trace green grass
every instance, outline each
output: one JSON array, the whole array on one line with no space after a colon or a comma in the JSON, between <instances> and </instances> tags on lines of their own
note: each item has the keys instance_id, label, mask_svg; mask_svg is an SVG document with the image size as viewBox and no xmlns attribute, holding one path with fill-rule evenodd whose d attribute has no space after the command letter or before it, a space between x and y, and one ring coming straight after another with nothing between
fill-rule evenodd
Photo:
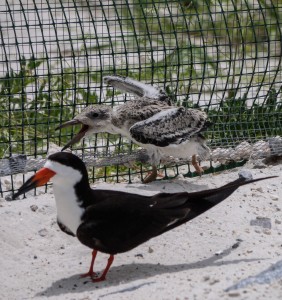
<instances>
[{"instance_id":1,"label":"green grass","mask_svg":"<svg viewBox=\"0 0 282 300\"><path fill-rule=\"evenodd\" d=\"M282 122L281 86L280 77L272 77L274 73L268 74L246 74L240 69L240 65L245 58L254 57L258 60L266 52L274 56L277 49L267 46L270 41L279 41L281 33L282 8L273 5L274 1L257 1L257 5L252 5L250 1L204 0L154 1L133 0L130 7L118 5L113 7L122 33L100 47L94 45L81 47L76 55L90 59L86 55L89 51L103 57L103 53L119 53L122 47L127 50L123 52L124 57L129 53L146 53L140 62L140 67L126 65L126 60L120 65L105 64L103 68L83 69L63 68L59 74L52 70L58 70L58 65L51 66L43 75L39 71L46 64L46 60L39 57L20 58L18 70L9 70L0 81L1 136L0 149L0 157L8 157L15 153L24 153L32 156L45 155L50 142L63 145L68 141L73 133L73 128L65 129L60 132L55 131L56 126L71 118L86 105L100 102L101 96L98 94L103 75L116 73L145 81L163 82L167 92L177 105L199 108L197 104L191 103L188 92L195 91L203 84L207 87L209 78L222 78L230 83L225 98L217 105L201 107L207 111L214 125L206 135L217 145L230 145L242 140L253 140L281 134ZM247 105L248 100L246 96L235 98L238 73L245 86L250 86L254 83L270 87L262 104L254 100L251 106ZM113 101L120 92L107 88L106 98ZM165 57L155 60L152 54L159 49L166 51ZM219 63L224 61L231 66L231 74L221 68ZM93 40L100 38L86 33L78 39ZM109 145L115 145L120 137L112 136L109 140ZM107 167L106 174L111 174L117 171ZM187 95L184 100L179 101L178 94ZM222 51L225 44L230 47L231 51ZM216 46L217 52L210 51ZM276 80L273 86L270 80ZM116 146L117 154L120 146ZM100 175L105 171L99 171Z\"/></svg>"},{"instance_id":2,"label":"green grass","mask_svg":"<svg viewBox=\"0 0 282 300\"><path fill-rule=\"evenodd\" d=\"M264 102L260 104L254 103L250 106L247 105L247 98L245 94L242 98L236 98L225 99L217 109L211 109L207 110L210 119L214 125L212 129L209 133L209 136L213 143L219 146L232 144L235 145L242 141L254 142L254 141L278 135L282 136L282 105L281 92L271 88Z\"/></svg>"}]
</instances>

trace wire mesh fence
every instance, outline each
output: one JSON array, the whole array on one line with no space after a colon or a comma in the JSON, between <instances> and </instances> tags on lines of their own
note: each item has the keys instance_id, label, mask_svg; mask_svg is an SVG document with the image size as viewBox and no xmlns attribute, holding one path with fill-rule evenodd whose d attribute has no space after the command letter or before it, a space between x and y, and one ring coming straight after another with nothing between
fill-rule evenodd
<instances>
[{"instance_id":1,"label":"wire mesh fence","mask_svg":"<svg viewBox=\"0 0 282 300\"><path fill-rule=\"evenodd\" d=\"M269 0L190 0L164 0L160 1L146 0L107 1L97 0L39 0L7 0L0 3L0 109L1 116L0 167L1 183L0 187L1 195L16 189L15 176L3 171L3 166L11 163L17 166L21 164L14 156L25 155L29 159L40 162L46 155L51 144L62 146L73 137L75 128L54 131L59 124L72 118L89 104L102 103L117 105L132 99L132 95L125 94L106 86L101 78L106 75L118 74L156 85L165 90L175 104L206 110L213 125L205 134L213 151L232 151L244 142L252 147L257 143L268 143L268 138L276 137L279 145L282 128L282 101L281 97L282 75L281 68L282 46L282 2ZM98 134L72 148L75 153L99 158L134 152L138 148L123 137L104 134ZM93 181L102 178L118 181L124 176L130 177L142 173L144 166L138 164L130 167L121 165L94 168L91 173ZM16 172L9 168L11 174L23 171L19 166ZM180 169L176 166L171 169L178 175ZM232 160L231 153L222 160ZM20 181L24 180L24 175L17 175ZM189 168L185 175L193 174ZM238 156L237 161L247 158Z\"/></svg>"}]
</instances>

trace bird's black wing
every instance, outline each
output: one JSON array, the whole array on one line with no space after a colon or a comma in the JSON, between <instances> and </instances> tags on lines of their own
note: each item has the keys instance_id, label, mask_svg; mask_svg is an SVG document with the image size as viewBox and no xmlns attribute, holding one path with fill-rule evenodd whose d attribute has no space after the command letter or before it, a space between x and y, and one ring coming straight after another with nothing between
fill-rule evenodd
<instances>
[{"instance_id":1,"label":"bird's black wing","mask_svg":"<svg viewBox=\"0 0 282 300\"><path fill-rule=\"evenodd\" d=\"M144 144L152 144L160 147L164 147L173 144L179 144L205 129L208 125L207 116L204 112L193 109L186 109L183 107L176 107L174 108L166 109L145 120L135 123L130 129L131 136L137 141Z\"/></svg>"},{"instance_id":2,"label":"bird's black wing","mask_svg":"<svg viewBox=\"0 0 282 300\"><path fill-rule=\"evenodd\" d=\"M152 238L176 227L198 216L224 200L230 195L240 186L261 180L267 179L272 177L255 179L251 180L245 178L240 178L219 188L190 193L185 192L170 194L163 193L155 195L151 197L120 192L107 194L106 191L102 190L100 196L96 190L96 197L104 199L88 207L82 217L82 222L77 231L77 238L84 244L89 247L105 253L114 254L127 251Z\"/></svg>"},{"instance_id":3,"label":"bird's black wing","mask_svg":"<svg viewBox=\"0 0 282 300\"><path fill-rule=\"evenodd\" d=\"M131 194L115 195L111 193L109 196L102 201L87 208L82 218L83 222L79 227L77 231L77 236L80 241L91 248L110 254L114 254L127 251L143 243L153 237L160 234L167 226L185 216L190 209L182 207L187 197L187 193L173 194L158 194L157 196L149 197Z\"/></svg>"}]
</instances>

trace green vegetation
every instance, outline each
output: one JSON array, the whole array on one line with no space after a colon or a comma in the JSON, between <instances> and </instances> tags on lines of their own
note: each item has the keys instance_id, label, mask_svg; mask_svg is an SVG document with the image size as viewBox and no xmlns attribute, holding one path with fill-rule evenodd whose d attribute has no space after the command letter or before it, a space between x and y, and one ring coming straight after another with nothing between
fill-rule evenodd
<instances>
[{"instance_id":1,"label":"green vegetation","mask_svg":"<svg viewBox=\"0 0 282 300\"><path fill-rule=\"evenodd\" d=\"M74 60L82 59L86 60L97 59L97 67L61 67L67 65L54 60L47 60L46 55L37 53L37 57L19 57L17 68L9 70L4 77L0 78L0 96L1 126L0 157L8 157L15 153L24 153L32 156L45 155L50 141L63 146L71 137L75 128L55 131L56 126L71 118L88 104L100 103L103 98L110 104L115 102L120 92L109 88L101 94L101 86L102 76L109 74L118 74L149 82L160 82L176 104L203 109L208 112L210 118L214 125L206 134L215 146L232 145L243 140L255 140L271 136L282 135L281 64L275 64L257 69L252 64L260 60L281 59L281 33L282 5L275 1L219 0L171 0L159 1L133 0L112 6L112 15L115 19L115 36L111 31L112 21L107 14L106 8L101 9L104 25L110 30L102 35L85 32L69 42L76 45L77 41L84 41L83 45L72 53ZM100 135L106 142L105 149L111 147L114 154L129 150L135 147L116 136ZM190 101L189 94L204 93L208 96L224 90L224 99L216 103L201 104ZM238 98L241 85L248 89L255 85L259 90L264 87L265 99L248 99L246 94ZM126 174L128 169L124 167L108 167L95 170L94 177L107 177L122 173ZM219 88L211 81L226 83L224 88ZM93 18L92 22L97 27L101 26L102 22ZM68 58L62 58L66 63Z\"/></svg>"},{"instance_id":2,"label":"green vegetation","mask_svg":"<svg viewBox=\"0 0 282 300\"><path fill-rule=\"evenodd\" d=\"M8 156L13 153L23 153L34 156L46 154L47 150L47 145L49 141L65 143L69 140L69 132L61 135L55 134L55 127L61 123L62 119L66 120L70 119L74 116L76 111L75 102L70 100L75 89L76 102L85 103L86 99L92 103L97 101L97 94L75 86L75 82L73 70L64 69L62 75L50 75L42 76L37 74L37 68L43 64L45 60L33 58L26 60L24 56L19 60L20 65L20 70L17 74L14 70L10 70L5 77L0 79L0 111L2 112L1 125L1 133L0 156Z\"/></svg>"},{"instance_id":3,"label":"green vegetation","mask_svg":"<svg viewBox=\"0 0 282 300\"><path fill-rule=\"evenodd\" d=\"M214 145L218 146L236 144L243 141L247 141L251 142L269 137L272 137L278 135L282 135L282 104L281 91L276 91L275 89L271 89L268 94L264 102L260 104L252 103L252 105L247 106L247 98L245 94L242 98L233 98L227 99L216 109L211 109L207 111L210 119L214 125L212 131L208 132L210 138L213 142Z\"/></svg>"}]
</instances>

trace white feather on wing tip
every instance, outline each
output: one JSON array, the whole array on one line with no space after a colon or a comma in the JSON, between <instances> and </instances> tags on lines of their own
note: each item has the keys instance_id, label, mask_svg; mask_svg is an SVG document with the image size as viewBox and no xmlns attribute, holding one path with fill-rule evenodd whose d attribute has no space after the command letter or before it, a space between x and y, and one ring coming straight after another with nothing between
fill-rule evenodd
<instances>
[{"instance_id":1,"label":"white feather on wing tip","mask_svg":"<svg viewBox=\"0 0 282 300\"><path fill-rule=\"evenodd\" d=\"M180 219L178 218L175 219L166 225L166 227L168 227L172 225L178 221Z\"/></svg>"}]
</instances>

